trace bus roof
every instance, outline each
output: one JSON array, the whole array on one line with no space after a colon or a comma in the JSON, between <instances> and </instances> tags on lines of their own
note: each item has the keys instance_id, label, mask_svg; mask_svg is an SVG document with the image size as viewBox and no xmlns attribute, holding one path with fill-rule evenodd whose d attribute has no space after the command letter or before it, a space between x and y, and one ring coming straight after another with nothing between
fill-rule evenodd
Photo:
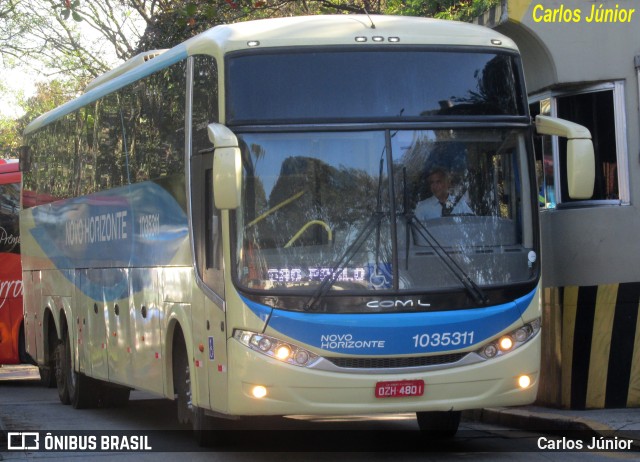
<instances>
[{"instance_id":1,"label":"bus roof","mask_svg":"<svg viewBox=\"0 0 640 462\"><path fill-rule=\"evenodd\" d=\"M349 45L356 46L395 47L405 45L417 45L487 47L517 51L517 47L512 40L486 27L465 23L427 18L372 15L316 15L266 19L216 26L170 49L144 53L97 78L89 84L84 94L73 100L38 117L27 126L24 133L28 134L120 88L180 61L191 55L204 54L220 57L229 52L247 49L258 49L299 46L306 47Z\"/></svg>"},{"instance_id":2,"label":"bus roof","mask_svg":"<svg viewBox=\"0 0 640 462\"><path fill-rule=\"evenodd\" d=\"M385 44L394 45L409 44L485 46L497 46L517 50L515 43L510 39L486 27L465 23L427 18L398 16L360 15L317 15L259 20L214 27L201 35L216 41L224 53L241 49L250 48L249 42L259 42L259 47L308 46L329 45L376 45ZM356 37L362 37L367 41L356 41ZM391 43L388 38L396 38Z\"/></svg>"}]
</instances>

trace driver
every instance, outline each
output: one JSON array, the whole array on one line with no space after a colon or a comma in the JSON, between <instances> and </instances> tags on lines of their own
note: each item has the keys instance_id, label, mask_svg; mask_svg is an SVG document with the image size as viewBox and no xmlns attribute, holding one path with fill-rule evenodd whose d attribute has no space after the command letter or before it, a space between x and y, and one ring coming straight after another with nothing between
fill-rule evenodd
<instances>
[{"instance_id":1,"label":"driver","mask_svg":"<svg viewBox=\"0 0 640 462\"><path fill-rule=\"evenodd\" d=\"M415 216L422 221L435 218L456 215L473 215L473 211L462 197L456 197L450 193L450 176L448 172L442 168L437 167L431 170L426 178L433 196L417 203L415 211Z\"/></svg>"}]
</instances>

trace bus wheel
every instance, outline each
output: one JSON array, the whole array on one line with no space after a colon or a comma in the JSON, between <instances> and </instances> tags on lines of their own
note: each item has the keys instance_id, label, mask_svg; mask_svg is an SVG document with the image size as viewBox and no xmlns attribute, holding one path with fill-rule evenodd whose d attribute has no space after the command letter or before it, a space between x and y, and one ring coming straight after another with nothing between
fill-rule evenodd
<instances>
[{"instance_id":1,"label":"bus wheel","mask_svg":"<svg viewBox=\"0 0 640 462\"><path fill-rule=\"evenodd\" d=\"M96 407L98 404L99 394L97 391L99 387L96 380L81 373L77 373L70 367L68 381L74 384L73 388L69 388L71 404L76 409L84 409Z\"/></svg>"},{"instance_id":2,"label":"bus wheel","mask_svg":"<svg viewBox=\"0 0 640 462\"><path fill-rule=\"evenodd\" d=\"M55 363L51 363L47 366L39 366L40 380L41 385L47 388L52 388L56 387Z\"/></svg>"},{"instance_id":3,"label":"bus wheel","mask_svg":"<svg viewBox=\"0 0 640 462\"><path fill-rule=\"evenodd\" d=\"M52 321L50 324L50 331L45 336L48 340L46 347L45 361L44 365L39 365L39 370L41 379L40 381L41 385L50 388L57 388L56 373L56 352L58 341L54 326Z\"/></svg>"},{"instance_id":4,"label":"bus wheel","mask_svg":"<svg viewBox=\"0 0 640 462\"><path fill-rule=\"evenodd\" d=\"M70 352L68 352L68 341L63 340L62 342L58 342L55 348L54 357L55 355L55 376L58 394L60 401L65 405L71 403L66 371L69 366L67 364L70 359ZM65 333L65 339L69 338Z\"/></svg>"},{"instance_id":5,"label":"bus wheel","mask_svg":"<svg viewBox=\"0 0 640 462\"><path fill-rule=\"evenodd\" d=\"M190 371L190 367L184 343L181 345L174 343L177 348L174 354L173 371L174 369L174 384L177 400L177 405L178 423L185 424L191 423L195 440L201 446L211 446L213 443L213 419L205 414L203 409L193 405Z\"/></svg>"},{"instance_id":6,"label":"bus wheel","mask_svg":"<svg viewBox=\"0 0 640 462\"><path fill-rule=\"evenodd\" d=\"M79 409L91 408L96 406L99 398L95 392L96 386L93 379L81 373L75 371L72 364L72 351L68 333L65 333L63 341L61 343L64 347L60 353L62 356L62 379L58 378L58 383L62 382L68 395L68 401L74 408ZM61 401L66 404L63 400L61 396Z\"/></svg>"},{"instance_id":7,"label":"bus wheel","mask_svg":"<svg viewBox=\"0 0 640 462\"><path fill-rule=\"evenodd\" d=\"M455 436L459 426L461 415L461 411L434 411L430 412L417 412L416 414L419 427L421 432L426 436L430 438L450 438Z\"/></svg>"}]
</instances>

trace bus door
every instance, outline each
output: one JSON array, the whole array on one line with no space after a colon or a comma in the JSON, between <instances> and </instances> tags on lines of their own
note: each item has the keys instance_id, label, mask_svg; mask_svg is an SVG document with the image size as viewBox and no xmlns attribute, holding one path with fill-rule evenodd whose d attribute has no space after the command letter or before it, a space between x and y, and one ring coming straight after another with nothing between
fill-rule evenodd
<instances>
[{"instance_id":1,"label":"bus door","mask_svg":"<svg viewBox=\"0 0 640 462\"><path fill-rule=\"evenodd\" d=\"M210 405L213 410L224 412L227 407L227 340L232 334L227 327L226 313L224 309L224 276L222 258L222 233L221 212L215 208L213 190L213 152L197 154L192 158L193 168L193 175L198 177L194 183L192 206L194 210L193 217L202 217L198 220L194 219L194 232L198 270L206 288L203 298L203 303L194 303L193 317L192 321L194 336L198 344L202 343L205 351L199 352L206 366L207 375L199 377L201 387L208 383Z\"/></svg>"}]
</instances>

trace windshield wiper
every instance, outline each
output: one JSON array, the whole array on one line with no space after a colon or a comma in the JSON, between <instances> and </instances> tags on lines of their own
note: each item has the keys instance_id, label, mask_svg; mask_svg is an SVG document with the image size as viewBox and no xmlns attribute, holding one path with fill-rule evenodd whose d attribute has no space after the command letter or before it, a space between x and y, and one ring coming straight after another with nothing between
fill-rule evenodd
<instances>
[{"instance_id":1,"label":"windshield wiper","mask_svg":"<svg viewBox=\"0 0 640 462\"><path fill-rule=\"evenodd\" d=\"M305 311L313 310L318 302L335 283L343 271L360 249L362 245L367 239L374 227L378 227L385 215L385 212L374 212L367 223L358 234L356 238L346 250L328 275L323 279L321 283L305 305Z\"/></svg>"},{"instance_id":2,"label":"windshield wiper","mask_svg":"<svg viewBox=\"0 0 640 462\"><path fill-rule=\"evenodd\" d=\"M414 213L409 209L406 179L406 167L403 170L403 200L403 213L399 214L405 219L406 224L405 228L406 232L405 239L405 263L407 271L409 264L409 246L411 230L416 230L420 235L432 248L455 277L459 280L476 302L483 305L487 303L489 299L482 289L471 278L449 253L445 249L422 222L416 218Z\"/></svg>"},{"instance_id":3,"label":"windshield wiper","mask_svg":"<svg viewBox=\"0 0 640 462\"><path fill-rule=\"evenodd\" d=\"M331 271L322 281L316 290L305 305L305 311L311 311L323 296L328 292L338 279L343 271L360 249L369 236L373 228L377 229L376 242L375 269L377 270L379 262L380 234L380 224L386 214L382 209L382 177L384 166L384 149L380 161L377 196L376 201L376 210L369 219L365 225L358 233L355 239L349 246L334 266Z\"/></svg>"}]
</instances>

